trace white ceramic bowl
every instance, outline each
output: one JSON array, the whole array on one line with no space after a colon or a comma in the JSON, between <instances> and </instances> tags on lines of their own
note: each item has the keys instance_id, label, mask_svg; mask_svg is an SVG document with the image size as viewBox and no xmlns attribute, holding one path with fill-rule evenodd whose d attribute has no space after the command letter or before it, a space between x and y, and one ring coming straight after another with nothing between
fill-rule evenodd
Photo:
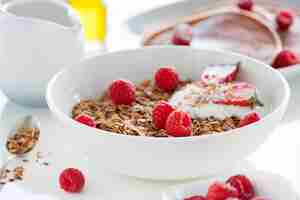
<instances>
[{"instance_id":1,"label":"white ceramic bowl","mask_svg":"<svg viewBox=\"0 0 300 200\"><path fill-rule=\"evenodd\" d=\"M70 134L70 141L76 145L73 150L87 151L90 161L97 160L101 165L114 171L131 176L154 179L180 179L203 176L209 176L231 167L238 161L246 157L257 149L267 138L282 118L288 103L290 92L288 84L279 72L264 64L247 57L235 54L230 54L219 51L203 50L181 47L149 47L141 49L107 54L84 60L77 65L59 72L49 83L47 93L47 99L49 107L56 117L68 128L63 134ZM176 67L182 78L198 79L202 70L206 65L225 63L234 63L242 60L243 67L239 78L256 84L262 95L264 103L272 106L268 115L259 122L243 128L230 131L225 134L209 135L198 137L174 138L155 138L108 134L103 135L104 131L85 126L71 119L70 114L72 108L79 100L100 95L107 87L110 82L115 79L125 78L137 83L146 78L152 78L153 74L160 66L171 65Z\"/></svg>"},{"instance_id":2,"label":"white ceramic bowl","mask_svg":"<svg viewBox=\"0 0 300 200\"><path fill-rule=\"evenodd\" d=\"M291 89L291 96L290 100L286 113L284 117L283 122L287 123L292 122L296 120L300 120L300 108L299 110L300 102L300 65L297 65L289 67L280 69L279 70L286 79Z\"/></svg>"}]
</instances>

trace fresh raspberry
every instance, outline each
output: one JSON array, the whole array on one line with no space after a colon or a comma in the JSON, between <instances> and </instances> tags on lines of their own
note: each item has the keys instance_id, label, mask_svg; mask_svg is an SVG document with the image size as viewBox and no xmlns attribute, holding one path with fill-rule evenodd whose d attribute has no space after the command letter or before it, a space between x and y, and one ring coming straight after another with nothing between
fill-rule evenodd
<instances>
[{"instance_id":1,"label":"fresh raspberry","mask_svg":"<svg viewBox=\"0 0 300 200\"><path fill-rule=\"evenodd\" d=\"M152 112L152 119L154 124L156 128L160 129L164 129L165 127L166 121L171 112L175 111L174 110L174 109L168 102L164 101L159 101L155 106Z\"/></svg>"},{"instance_id":2,"label":"fresh raspberry","mask_svg":"<svg viewBox=\"0 0 300 200\"><path fill-rule=\"evenodd\" d=\"M238 197L242 200L251 200L253 197L254 199L255 193L254 188L250 180L246 176L242 175L237 175L229 178L229 179L225 182L235 188L238 192Z\"/></svg>"},{"instance_id":3,"label":"fresh raspberry","mask_svg":"<svg viewBox=\"0 0 300 200\"><path fill-rule=\"evenodd\" d=\"M177 45L185 46L189 46L192 40L193 34L192 30L192 26L188 24L179 24L181 25L177 25L175 28L174 34L172 38L172 44Z\"/></svg>"},{"instance_id":4,"label":"fresh raspberry","mask_svg":"<svg viewBox=\"0 0 300 200\"><path fill-rule=\"evenodd\" d=\"M81 114L83 115L79 115L74 119L78 122L94 128L96 127L96 123L93 118L87 115Z\"/></svg>"},{"instance_id":5,"label":"fresh raspberry","mask_svg":"<svg viewBox=\"0 0 300 200\"><path fill-rule=\"evenodd\" d=\"M60 187L67 192L73 193L77 193L81 192L85 184L85 180L84 176L80 170L72 168L67 168L60 174L59 181Z\"/></svg>"},{"instance_id":6,"label":"fresh raspberry","mask_svg":"<svg viewBox=\"0 0 300 200\"><path fill-rule=\"evenodd\" d=\"M155 83L158 88L166 92L168 92L172 91L176 89L179 83L179 76L175 69L171 67L161 67L155 74Z\"/></svg>"},{"instance_id":7,"label":"fresh raspberry","mask_svg":"<svg viewBox=\"0 0 300 200\"><path fill-rule=\"evenodd\" d=\"M258 113L254 112L252 113L251 113L245 116L241 119L239 123L239 127L243 127L247 125L251 124L260 120L260 117Z\"/></svg>"},{"instance_id":8,"label":"fresh raspberry","mask_svg":"<svg viewBox=\"0 0 300 200\"><path fill-rule=\"evenodd\" d=\"M243 10L252 11L254 4L252 0L239 0L238 5L239 8Z\"/></svg>"},{"instance_id":9,"label":"fresh raspberry","mask_svg":"<svg viewBox=\"0 0 300 200\"><path fill-rule=\"evenodd\" d=\"M185 200L206 200L206 197L200 195L196 195L196 196L189 197L184 199Z\"/></svg>"},{"instance_id":10,"label":"fresh raspberry","mask_svg":"<svg viewBox=\"0 0 300 200\"><path fill-rule=\"evenodd\" d=\"M289 50L283 50L277 55L272 65L272 67L277 69L278 68L282 68L297 64L299 64L300 62L300 58L293 52Z\"/></svg>"},{"instance_id":11,"label":"fresh raspberry","mask_svg":"<svg viewBox=\"0 0 300 200\"><path fill-rule=\"evenodd\" d=\"M123 104L126 105L131 105L135 100L135 86L130 81L119 79L121 80L117 80L113 81L109 87L108 92L110 97L114 104L119 105Z\"/></svg>"},{"instance_id":12,"label":"fresh raspberry","mask_svg":"<svg viewBox=\"0 0 300 200\"><path fill-rule=\"evenodd\" d=\"M208 190L207 199L208 200L225 200L229 198L236 198L238 197L238 193L236 189L227 184L222 183L218 182L216 182L210 186Z\"/></svg>"},{"instance_id":13,"label":"fresh raspberry","mask_svg":"<svg viewBox=\"0 0 300 200\"><path fill-rule=\"evenodd\" d=\"M192 122L190 117L188 113L180 111L173 111L169 116L167 119L165 128L168 135L175 137L184 137L191 136L192 132L191 126Z\"/></svg>"},{"instance_id":14,"label":"fresh raspberry","mask_svg":"<svg viewBox=\"0 0 300 200\"><path fill-rule=\"evenodd\" d=\"M294 17L291 11L285 10L281 11L280 11L276 18L276 21L278 26L278 30L283 31L287 31L294 22Z\"/></svg>"}]
</instances>

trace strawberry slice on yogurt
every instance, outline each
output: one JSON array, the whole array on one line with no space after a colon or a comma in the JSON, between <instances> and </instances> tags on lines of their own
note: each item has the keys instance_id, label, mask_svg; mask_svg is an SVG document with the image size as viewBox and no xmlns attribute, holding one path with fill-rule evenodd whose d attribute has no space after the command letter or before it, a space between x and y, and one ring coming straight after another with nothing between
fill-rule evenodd
<instances>
[{"instance_id":1,"label":"strawberry slice on yogurt","mask_svg":"<svg viewBox=\"0 0 300 200\"><path fill-rule=\"evenodd\" d=\"M236 63L238 64L231 64L217 65L209 66L204 69L204 71L201 76L201 81L205 84L215 84L229 82L236 80L239 70L240 66L240 63Z\"/></svg>"},{"instance_id":2,"label":"strawberry slice on yogurt","mask_svg":"<svg viewBox=\"0 0 300 200\"><path fill-rule=\"evenodd\" d=\"M244 107L249 107L253 108L257 106L263 106L263 105L257 96L257 90L255 86L251 84L244 82L236 82L234 83L230 83L220 87L222 88L224 95L219 99L212 101L216 104L226 105L230 105Z\"/></svg>"},{"instance_id":3,"label":"strawberry slice on yogurt","mask_svg":"<svg viewBox=\"0 0 300 200\"><path fill-rule=\"evenodd\" d=\"M258 107L262 105L257 97L257 90L255 86L251 84L244 82L234 82L218 84L214 84L206 85L200 81L189 84L182 89L176 92L172 96L169 101L170 104L177 109L189 113L192 119L214 117L220 119L233 116L242 117L252 112L257 111Z\"/></svg>"}]
</instances>

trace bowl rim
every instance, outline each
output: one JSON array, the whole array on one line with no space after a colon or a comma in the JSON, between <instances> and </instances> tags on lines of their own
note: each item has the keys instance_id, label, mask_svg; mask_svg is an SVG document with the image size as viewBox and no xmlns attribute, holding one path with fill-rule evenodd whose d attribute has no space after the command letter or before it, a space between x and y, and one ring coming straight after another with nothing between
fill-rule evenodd
<instances>
[{"instance_id":1,"label":"bowl rim","mask_svg":"<svg viewBox=\"0 0 300 200\"><path fill-rule=\"evenodd\" d=\"M84 58L76 64L64 68L55 74L51 79L48 84L46 92L46 100L49 108L52 113L60 120L64 123L78 128L84 128L87 130L102 133L97 135L104 137L121 137L129 139L149 141L149 140L153 141L192 141L200 139L204 140L207 139L217 137L221 137L224 135L229 135L233 136L238 135L233 132L249 128L265 122L272 116L279 112L283 109L286 110L291 94L290 88L288 83L282 74L277 70L266 64L262 62L247 56L240 54L231 52L227 52L223 50L196 49L188 47L180 46L150 46L136 49L132 49L122 50L111 52L106 52L102 54ZM57 79L72 68L77 67L82 67L82 64L90 60L91 60L113 54L119 54L131 52L142 51L147 49L191 49L194 51L203 51L222 54L229 56L238 57L244 59L250 60L264 66L273 72L280 80L283 86L284 92L285 93L281 101L277 107L275 107L273 111L268 113L260 120L247 126L227 131L226 130L226 134L213 134L197 136L181 137L159 137L137 136L118 134L114 132L93 128L82 124L74 120L68 115L67 115L56 106L52 97L52 91Z\"/></svg>"}]
</instances>

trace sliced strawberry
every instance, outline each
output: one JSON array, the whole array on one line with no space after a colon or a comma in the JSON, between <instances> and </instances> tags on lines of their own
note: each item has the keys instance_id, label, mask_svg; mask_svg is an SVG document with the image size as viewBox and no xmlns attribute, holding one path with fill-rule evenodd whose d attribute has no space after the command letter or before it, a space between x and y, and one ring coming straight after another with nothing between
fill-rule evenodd
<instances>
[{"instance_id":1,"label":"sliced strawberry","mask_svg":"<svg viewBox=\"0 0 300 200\"><path fill-rule=\"evenodd\" d=\"M206 84L215 84L219 83L230 82L236 80L239 71L240 65L240 63L236 64L218 65L216 65L207 67L202 74L201 77L202 82Z\"/></svg>"},{"instance_id":2,"label":"sliced strawberry","mask_svg":"<svg viewBox=\"0 0 300 200\"><path fill-rule=\"evenodd\" d=\"M260 120L261 118L259 114L255 112L251 113L249 113L249 114L245 116L240 120L239 127L243 127L256 122Z\"/></svg>"},{"instance_id":3,"label":"sliced strawberry","mask_svg":"<svg viewBox=\"0 0 300 200\"><path fill-rule=\"evenodd\" d=\"M190 45L190 44L192 40L193 35L192 30L192 26L188 24L180 24L175 27L175 29L174 34L172 38L172 43L175 45L181 45L186 46Z\"/></svg>"},{"instance_id":4,"label":"sliced strawberry","mask_svg":"<svg viewBox=\"0 0 300 200\"><path fill-rule=\"evenodd\" d=\"M263 105L259 100L256 93L256 88L254 85L244 82L236 82L234 83L222 86L223 88L223 98L217 99L212 102L216 104L231 105L244 107L248 107L263 106Z\"/></svg>"},{"instance_id":5,"label":"sliced strawberry","mask_svg":"<svg viewBox=\"0 0 300 200\"><path fill-rule=\"evenodd\" d=\"M247 107L251 107L253 105L251 99L239 98L235 98L231 99L225 99L215 100L214 102L215 104L230 105L236 106Z\"/></svg>"}]
</instances>

